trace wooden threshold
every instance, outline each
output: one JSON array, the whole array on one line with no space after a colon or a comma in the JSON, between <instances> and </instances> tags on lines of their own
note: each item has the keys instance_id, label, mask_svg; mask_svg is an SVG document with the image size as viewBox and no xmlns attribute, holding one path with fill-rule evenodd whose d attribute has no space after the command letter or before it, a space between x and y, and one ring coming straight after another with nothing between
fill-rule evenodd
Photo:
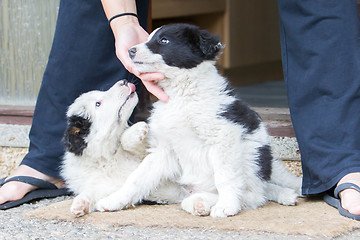
<instances>
[{"instance_id":1,"label":"wooden threshold","mask_svg":"<svg viewBox=\"0 0 360 240\"><path fill-rule=\"evenodd\" d=\"M34 107L32 106L12 106L0 105L0 124L5 124L26 125L31 125L34 111Z\"/></svg>"},{"instance_id":2,"label":"wooden threshold","mask_svg":"<svg viewBox=\"0 0 360 240\"><path fill-rule=\"evenodd\" d=\"M258 107L253 109L257 111L264 121L267 127L268 131L271 136L282 137L295 137L295 133L292 125L290 117L289 110L285 108L263 108ZM0 106L0 124L30 125L32 124L33 113L34 111L34 107L14 106Z\"/></svg>"},{"instance_id":3,"label":"wooden threshold","mask_svg":"<svg viewBox=\"0 0 360 240\"><path fill-rule=\"evenodd\" d=\"M295 137L295 132L293 128L290 116L290 113L288 108L275 108L257 107L252 108L257 112L258 112L261 117L265 123L266 124L269 135L279 137Z\"/></svg>"}]
</instances>

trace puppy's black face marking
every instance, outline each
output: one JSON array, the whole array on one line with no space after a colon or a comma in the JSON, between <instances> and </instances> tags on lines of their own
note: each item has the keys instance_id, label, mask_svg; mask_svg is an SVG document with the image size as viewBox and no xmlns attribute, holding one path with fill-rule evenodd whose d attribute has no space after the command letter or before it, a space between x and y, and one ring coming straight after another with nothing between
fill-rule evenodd
<instances>
[{"instance_id":1,"label":"puppy's black face marking","mask_svg":"<svg viewBox=\"0 0 360 240\"><path fill-rule=\"evenodd\" d=\"M257 149L258 151L258 156L257 161L260 168L259 173L258 173L260 178L266 181L269 181L271 176L272 170L272 159L273 159L270 146L269 145L265 145Z\"/></svg>"},{"instance_id":2,"label":"puppy's black face marking","mask_svg":"<svg viewBox=\"0 0 360 240\"><path fill-rule=\"evenodd\" d=\"M83 151L87 146L87 142L85 140L89 133L91 124L90 120L83 117L77 116L71 116L68 120L68 125L63 139L65 147L66 150L73 153L78 156L82 155Z\"/></svg>"},{"instance_id":3,"label":"puppy's black face marking","mask_svg":"<svg viewBox=\"0 0 360 240\"><path fill-rule=\"evenodd\" d=\"M166 25L160 28L146 44L152 53L156 54L160 54L167 65L187 69L193 68L205 60L215 60L222 47L218 37L204 30L201 30L195 26L186 24L173 24L169 25Z\"/></svg>"},{"instance_id":4,"label":"puppy's black face marking","mask_svg":"<svg viewBox=\"0 0 360 240\"><path fill-rule=\"evenodd\" d=\"M239 100L235 100L235 101L228 105L226 107L223 112L219 114L222 118L223 117L232 122L243 126L247 129L246 134L250 134L260 126L261 120L260 116L254 111L249 108L246 104Z\"/></svg>"}]
</instances>

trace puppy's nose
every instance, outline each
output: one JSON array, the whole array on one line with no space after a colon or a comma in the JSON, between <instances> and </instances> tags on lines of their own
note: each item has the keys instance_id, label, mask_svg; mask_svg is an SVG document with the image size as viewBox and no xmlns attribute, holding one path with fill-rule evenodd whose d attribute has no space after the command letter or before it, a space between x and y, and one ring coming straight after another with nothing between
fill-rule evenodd
<instances>
[{"instance_id":1,"label":"puppy's nose","mask_svg":"<svg viewBox=\"0 0 360 240\"><path fill-rule=\"evenodd\" d=\"M134 46L133 48L132 48L128 50L130 58L133 59L135 57L137 50Z\"/></svg>"}]
</instances>

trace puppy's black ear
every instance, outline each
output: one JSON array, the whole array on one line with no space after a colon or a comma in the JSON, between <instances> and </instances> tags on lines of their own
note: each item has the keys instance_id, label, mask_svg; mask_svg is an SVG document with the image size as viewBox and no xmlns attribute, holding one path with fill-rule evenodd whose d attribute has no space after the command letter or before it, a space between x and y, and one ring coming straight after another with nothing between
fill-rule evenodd
<instances>
[{"instance_id":1,"label":"puppy's black ear","mask_svg":"<svg viewBox=\"0 0 360 240\"><path fill-rule=\"evenodd\" d=\"M63 141L65 146L66 151L68 151L73 153L78 156L82 155L83 151L87 146L87 142L85 141L86 135L87 137L90 131L91 122L87 119L83 117L77 116L71 116L68 120L68 125L64 135Z\"/></svg>"},{"instance_id":2,"label":"puppy's black ear","mask_svg":"<svg viewBox=\"0 0 360 240\"><path fill-rule=\"evenodd\" d=\"M208 31L204 30L199 30L199 45L200 49L204 55L206 60L216 60L216 58L223 48L223 46L217 36L209 33Z\"/></svg>"}]
</instances>

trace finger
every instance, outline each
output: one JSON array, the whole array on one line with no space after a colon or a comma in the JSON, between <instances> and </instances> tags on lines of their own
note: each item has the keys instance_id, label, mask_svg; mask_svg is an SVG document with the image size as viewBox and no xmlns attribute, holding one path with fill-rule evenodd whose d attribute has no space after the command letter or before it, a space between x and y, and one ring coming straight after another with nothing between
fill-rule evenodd
<instances>
[{"instance_id":1,"label":"finger","mask_svg":"<svg viewBox=\"0 0 360 240\"><path fill-rule=\"evenodd\" d=\"M153 82L147 81L143 81L143 83L147 90L160 100L164 102L168 102L169 98L169 96L158 86Z\"/></svg>"},{"instance_id":2,"label":"finger","mask_svg":"<svg viewBox=\"0 0 360 240\"><path fill-rule=\"evenodd\" d=\"M156 81L164 79L164 75L163 74L158 72L153 72L155 73L142 73L139 75L139 79L140 77L142 81Z\"/></svg>"}]
</instances>

